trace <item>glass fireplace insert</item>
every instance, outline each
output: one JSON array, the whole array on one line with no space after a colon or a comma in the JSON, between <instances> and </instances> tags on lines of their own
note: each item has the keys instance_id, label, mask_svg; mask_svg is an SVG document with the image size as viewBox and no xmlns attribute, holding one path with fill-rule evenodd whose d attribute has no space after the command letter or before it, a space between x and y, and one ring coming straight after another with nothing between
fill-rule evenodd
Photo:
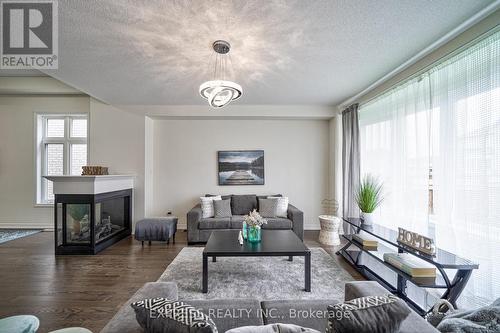
<instances>
[{"instance_id":1,"label":"glass fireplace insert","mask_svg":"<svg viewBox=\"0 0 500 333\"><path fill-rule=\"evenodd\" d=\"M131 234L131 207L132 189L96 194L55 194L55 203L55 250L56 254L95 254L116 242Z\"/></svg>"}]
</instances>

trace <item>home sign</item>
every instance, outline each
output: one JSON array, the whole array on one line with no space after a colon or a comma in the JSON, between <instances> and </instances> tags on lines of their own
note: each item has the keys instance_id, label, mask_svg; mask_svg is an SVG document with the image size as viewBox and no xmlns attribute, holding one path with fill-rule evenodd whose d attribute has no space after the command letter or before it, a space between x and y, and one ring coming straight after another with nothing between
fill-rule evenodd
<instances>
[{"instance_id":1,"label":"home sign","mask_svg":"<svg viewBox=\"0 0 500 333\"><path fill-rule=\"evenodd\" d=\"M435 255L435 248L433 239L426 237L415 232L409 231L403 228L399 227L398 230L398 242L426 254L431 255Z\"/></svg>"}]
</instances>

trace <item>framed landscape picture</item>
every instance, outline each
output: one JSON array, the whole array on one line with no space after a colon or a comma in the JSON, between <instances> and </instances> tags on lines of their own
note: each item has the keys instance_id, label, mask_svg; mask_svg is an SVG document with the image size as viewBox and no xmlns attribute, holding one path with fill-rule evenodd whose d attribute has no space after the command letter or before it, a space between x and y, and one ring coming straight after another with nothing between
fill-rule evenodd
<instances>
[{"instance_id":1,"label":"framed landscape picture","mask_svg":"<svg viewBox=\"0 0 500 333\"><path fill-rule=\"evenodd\" d=\"M264 150L243 150L241 151L218 151L218 173L219 185L264 185Z\"/></svg>"}]
</instances>

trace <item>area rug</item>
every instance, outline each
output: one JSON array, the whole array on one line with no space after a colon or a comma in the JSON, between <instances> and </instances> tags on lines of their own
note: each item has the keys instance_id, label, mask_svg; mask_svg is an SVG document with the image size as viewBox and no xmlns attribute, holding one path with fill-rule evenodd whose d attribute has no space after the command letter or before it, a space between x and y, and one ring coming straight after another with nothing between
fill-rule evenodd
<instances>
[{"instance_id":1,"label":"area rug","mask_svg":"<svg viewBox=\"0 0 500 333\"><path fill-rule=\"evenodd\" d=\"M218 257L214 264L209 257L208 268L209 266L208 294L201 293L202 275L202 247L188 247L183 249L160 277L158 281L173 281L177 283L179 291L179 299L185 300L194 299L249 298L256 298L262 300L291 299L344 299L344 283L354 280L347 272L343 270L331 256L321 248L311 248L311 292L304 292L304 257L295 257L292 263L284 257Z\"/></svg>"},{"instance_id":2,"label":"area rug","mask_svg":"<svg viewBox=\"0 0 500 333\"><path fill-rule=\"evenodd\" d=\"M20 238L35 234L42 231L43 230L38 230L18 229L0 229L0 243L2 243Z\"/></svg>"}]
</instances>

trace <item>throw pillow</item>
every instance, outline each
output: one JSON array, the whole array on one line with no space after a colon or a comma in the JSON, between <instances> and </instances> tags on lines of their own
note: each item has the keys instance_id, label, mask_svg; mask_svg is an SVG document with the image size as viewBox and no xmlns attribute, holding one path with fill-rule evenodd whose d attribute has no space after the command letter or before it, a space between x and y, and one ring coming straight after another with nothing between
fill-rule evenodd
<instances>
[{"instance_id":1,"label":"throw pillow","mask_svg":"<svg viewBox=\"0 0 500 333\"><path fill-rule=\"evenodd\" d=\"M244 215L248 214L252 211L257 208L257 196L255 195L233 195L231 199L231 203L232 213L234 215Z\"/></svg>"},{"instance_id":2,"label":"throw pillow","mask_svg":"<svg viewBox=\"0 0 500 333\"><path fill-rule=\"evenodd\" d=\"M221 196L219 195L220 196L208 197L200 197L201 202L202 214L202 218L209 218L214 217L214 208L213 201L216 200L222 200Z\"/></svg>"},{"instance_id":3,"label":"throw pillow","mask_svg":"<svg viewBox=\"0 0 500 333\"><path fill-rule=\"evenodd\" d=\"M262 217L267 218L275 218L277 215L278 200L276 199L259 199L259 213Z\"/></svg>"},{"instance_id":4,"label":"throw pillow","mask_svg":"<svg viewBox=\"0 0 500 333\"><path fill-rule=\"evenodd\" d=\"M309 328L301 327L296 325L290 324L283 324L277 323L279 324L271 324L263 326L245 326L232 329L225 332L227 333L320 333L319 331Z\"/></svg>"},{"instance_id":5,"label":"throw pillow","mask_svg":"<svg viewBox=\"0 0 500 333\"><path fill-rule=\"evenodd\" d=\"M185 333L217 333L217 329L211 318L202 312L183 302L179 301L173 301L163 298L156 298L152 299L147 299L130 304L135 311L137 321L144 330L149 333L162 333L166 332Z\"/></svg>"},{"instance_id":6,"label":"throw pillow","mask_svg":"<svg viewBox=\"0 0 500 333\"><path fill-rule=\"evenodd\" d=\"M288 197L276 196L268 196L269 199L276 199L278 200L277 217L281 217L286 218L288 217L288 211L289 199Z\"/></svg>"},{"instance_id":7,"label":"throw pillow","mask_svg":"<svg viewBox=\"0 0 500 333\"><path fill-rule=\"evenodd\" d=\"M228 200L217 200L213 201L214 207L214 217L217 218L231 217L232 215L231 210L230 199L226 199Z\"/></svg>"},{"instance_id":8,"label":"throw pillow","mask_svg":"<svg viewBox=\"0 0 500 333\"><path fill-rule=\"evenodd\" d=\"M441 332L500 332L500 297L490 305L484 306L477 309L459 310L447 313L445 317L437 327L437 330Z\"/></svg>"},{"instance_id":9,"label":"throw pillow","mask_svg":"<svg viewBox=\"0 0 500 333\"><path fill-rule=\"evenodd\" d=\"M223 195L221 196L222 200L231 199L232 195ZM205 197L215 197L219 195L206 194Z\"/></svg>"},{"instance_id":10,"label":"throw pillow","mask_svg":"<svg viewBox=\"0 0 500 333\"><path fill-rule=\"evenodd\" d=\"M403 301L391 294L384 296L368 296L359 298L332 306L328 306L328 324L327 333L340 332L373 333L393 333L398 331L403 320L410 314L410 310Z\"/></svg>"}]
</instances>

